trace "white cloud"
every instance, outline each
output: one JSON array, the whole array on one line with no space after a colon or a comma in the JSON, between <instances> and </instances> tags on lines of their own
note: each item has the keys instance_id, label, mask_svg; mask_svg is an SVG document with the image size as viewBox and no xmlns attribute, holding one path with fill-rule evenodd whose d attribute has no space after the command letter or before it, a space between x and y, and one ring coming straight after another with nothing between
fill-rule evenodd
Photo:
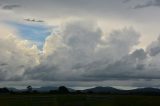
<instances>
[{"instance_id":1,"label":"white cloud","mask_svg":"<svg viewBox=\"0 0 160 106\"><path fill-rule=\"evenodd\" d=\"M1 67L0 65L1 80L19 80L23 78L23 74L26 68L35 66L38 62L38 50L35 46L31 47L31 44L25 40L20 39L19 37L15 36L17 32L9 28L2 26L0 26L0 61Z\"/></svg>"}]
</instances>

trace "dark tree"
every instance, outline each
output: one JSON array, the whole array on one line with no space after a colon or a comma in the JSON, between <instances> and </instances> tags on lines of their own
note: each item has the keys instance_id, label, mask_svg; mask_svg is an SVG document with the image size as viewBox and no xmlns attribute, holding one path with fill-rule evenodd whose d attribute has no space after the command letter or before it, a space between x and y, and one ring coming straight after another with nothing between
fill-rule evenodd
<instances>
[{"instance_id":1,"label":"dark tree","mask_svg":"<svg viewBox=\"0 0 160 106\"><path fill-rule=\"evenodd\" d=\"M9 93L10 91L6 88L0 88L0 93Z\"/></svg>"},{"instance_id":2,"label":"dark tree","mask_svg":"<svg viewBox=\"0 0 160 106\"><path fill-rule=\"evenodd\" d=\"M65 86L61 86L58 88L58 92L61 93L69 93L69 91Z\"/></svg>"},{"instance_id":3,"label":"dark tree","mask_svg":"<svg viewBox=\"0 0 160 106\"><path fill-rule=\"evenodd\" d=\"M32 92L32 86L28 85L30 86L27 86L27 90L28 92Z\"/></svg>"}]
</instances>

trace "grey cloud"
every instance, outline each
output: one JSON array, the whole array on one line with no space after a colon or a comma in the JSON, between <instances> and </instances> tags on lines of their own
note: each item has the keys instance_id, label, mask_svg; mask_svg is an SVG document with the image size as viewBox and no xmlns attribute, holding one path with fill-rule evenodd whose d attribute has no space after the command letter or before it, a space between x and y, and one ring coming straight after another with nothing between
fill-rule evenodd
<instances>
[{"instance_id":1,"label":"grey cloud","mask_svg":"<svg viewBox=\"0 0 160 106\"><path fill-rule=\"evenodd\" d=\"M1 63L0 66L5 66L9 64L6 63Z\"/></svg>"},{"instance_id":2,"label":"grey cloud","mask_svg":"<svg viewBox=\"0 0 160 106\"><path fill-rule=\"evenodd\" d=\"M149 78L151 77L152 79L152 75L148 77L146 75L145 77L145 72L142 71L147 69L145 69L146 67L144 62L147 57L147 56L146 52L142 49L139 50L137 50L127 56L127 55L121 59L111 64L109 64L102 68L99 67L98 69L90 70L88 71L92 71L86 75L89 77L96 78L102 78L103 80L108 79L117 79L122 80L127 79L125 80L130 79L142 79Z\"/></svg>"},{"instance_id":3,"label":"grey cloud","mask_svg":"<svg viewBox=\"0 0 160 106\"><path fill-rule=\"evenodd\" d=\"M144 4L140 4L135 6L134 9L145 8L145 7L149 7L154 5L153 1L150 1Z\"/></svg>"},{"instance_id":4,"label":"grey cloud","mask_svg":"<svg viewBox=\"0 0 160 106\"><path fill-rule=\"evenodd\" d=\"M153 0L149 1L144 4L139 4L134 7L135 9L144 8L152 6L158 6L159 8L160 4L160 0Z\"/></svg>"},{"instance_id":5,"label":"grey cloud","mask_svg":"<svg viewBox=\"0 0 160 106\"><path fill-rule=\"evenodd\" d=\"M143 60L147 57L147 53L142 49L139 49L135 51L131 54L132 59L133 58L137 58L141 60Z\"/></svg>"},{"instance_id":6,"label":"grey cloud","mask_svg":"<svg viewBox=\"0 0 160 106\"><path fill-rule=\"evenodd\" d=\"M148 53L152 56L155 56L159 54L160 52L160 45L159 47L160 43L160 35L157 40L151 43L147 48Z\"/></svg>"},{"instance_id":7,"label":"grey cloud","mask_svg":"<svg viewBox=\"0 0 160 106\"><path fill-rule=\"evenodd\" d=\"M155 87L160 88L160 85L159 80L155 79L151 80L149 80L145 81L147 80L142 80L138 82L135 82L131 85L135 86L140 87Z\"/></svg>"},{"instance_id":8,"label":"grey cloud","mask_svg":"<svg viewBox=\"0 0 160 106\"><path fill-rule=\"evenodd\" d=\"M25 21L32 22L43 23L45 21L41 20L32 19L26 18L28 19L24 19Z\"/></svg>"},{"instance_id":9,"label":"grey cloud","mask_svg":"<svg viewBox=\"0 0 160 106\"><path fill-rule=\"evenodd\" d=\"M16 9L16 12L18 12L22 15L27 16L25 15L29 14L34 17L40 17L43 19L44 19L48 18L53 19L53 17L59 18L60 17L74 16L79 17L93 16L96 17L102 16L106 17L112 17L113 15L117 17L119 17L123 16L122 13L126 13L124 5L122 5L122 0L98 0L100 1L94 0L66 0L68 1L62 0L26 0L6 0L1 3L8 4L13 4L17 3L22 7L24 8L20 9ZM42 11L40 12L36 12L38 11ZM42 13L44 14L42 15L41 13ZM90 13L89 15L87 14ZM121 5L123 6L120 6ZM41 8L42 7L44 8Z\"/></svg>"},{"instance_id":10,"label":"grey cloud","mask_svg":"<svg viewBox=\"0 0 160 106\"><path fill-rule=\"evenodd\" d=\"M132 0L123 0L122 3L127 3L131 1Z\"/></svg>"},{"instance_id":11,"label":"grey cloud","mask_svg":"<svg viewBox=\"0 0 160 106\"><path fill-rule=\"evenodd\" d=\"M151 50L149 51L151 56L154 56L160 53L160 47L154 47L149 49Z\"/></svg>"},{"instance_id":12,"label":"grey cloud","mask_svg":"<svg viewBox=\"0 0 160 106\"><path fill-rule=\"evenodd\" d=\"M5 5L1 8L5 10L10 10L21 7L21 6L16 4L12 4L10 5Z\"/></svg>"},{"instance_id":13,"label":"grey cloud","mask_svg":"<svg viewBox=\"0 0 160 106\"><path fill-rule=\"evenodd\" d=\"M54 66L50 66L42 64L37 66L32 69L27 69L25 72L23 76L24 76L24 79L32 79L46 81L51 81L58 80L58 76L56 72L57 72L58 69L59 71L58 67Z\"/></svg>"}]
</instances>

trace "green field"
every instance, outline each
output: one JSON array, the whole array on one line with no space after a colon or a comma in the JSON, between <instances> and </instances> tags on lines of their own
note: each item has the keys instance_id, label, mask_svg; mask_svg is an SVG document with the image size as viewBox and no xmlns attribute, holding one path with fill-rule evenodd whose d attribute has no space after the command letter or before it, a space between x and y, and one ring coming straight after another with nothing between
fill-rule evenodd
<instances>
[{"instance_id":1,"label":"green field","mask_svg":"<svg viewBox=\"0 0 160 106\"><path fill-rule=\"evenodd\" d=\"M160 96L136 96L118 95L63 95L39 94L33 95L29 94L31 95L0 95L0 106L160 106Z\"/></svg>"}]
</instances>

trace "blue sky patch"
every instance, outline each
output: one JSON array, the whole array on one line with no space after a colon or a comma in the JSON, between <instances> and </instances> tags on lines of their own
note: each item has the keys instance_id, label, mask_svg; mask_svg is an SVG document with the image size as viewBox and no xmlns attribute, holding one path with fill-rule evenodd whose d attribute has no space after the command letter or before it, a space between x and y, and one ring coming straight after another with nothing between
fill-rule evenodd
<instances>
[{"instance_id":1,"label":"blue sky patch","mask_svg":"<svg viewBox=\"0 0 160 106\"><path fill-rule=\"evenodd\" d=\"M17 29L21 37L27 40L29 40L37 44L37 46L41 48L42 46L43 48L43 45L47 36L49 36L52 32L52 28L54 28L43 24L36 23L30 24L21 23L13 22L7 22L7 23Z\"/></svg>"}]
</instances>

